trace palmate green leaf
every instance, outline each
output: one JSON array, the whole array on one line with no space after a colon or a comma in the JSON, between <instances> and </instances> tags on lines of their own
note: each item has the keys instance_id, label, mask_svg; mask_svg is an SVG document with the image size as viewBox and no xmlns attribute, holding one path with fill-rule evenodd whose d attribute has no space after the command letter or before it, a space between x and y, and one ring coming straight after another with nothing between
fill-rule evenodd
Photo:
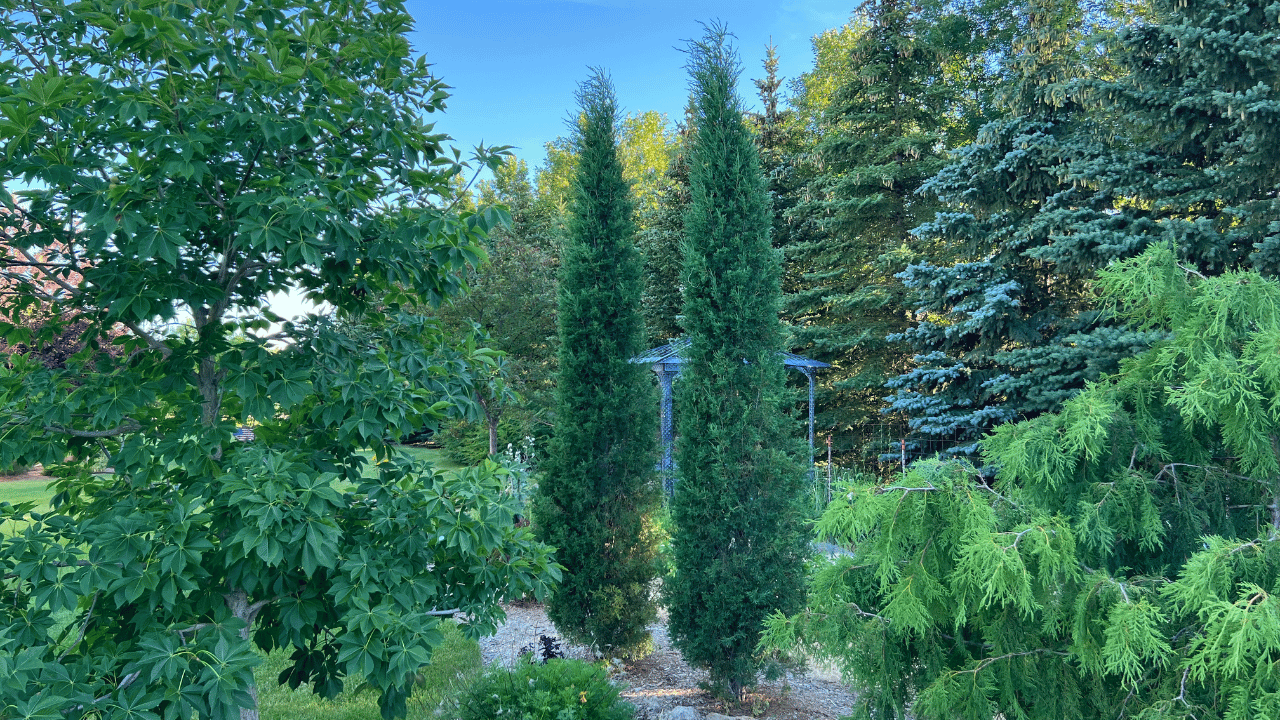
<instances>
[{"instance_id":1,"label":"palmate green leaf","mask_svg":"<svg viewBox=\"0 0 1280 720\"><path fill-rule=\"evenodd\" d=\"M160 3L142 8L87 2L0 8L0 54L15 91L0 92L0 127L10 170L39 191L2 201L22 232L0 244L45 249L82 292L66 310L67 325L87 318L86 348L56 368L19 356L0 370L0 419L6 430L0 461L41 461L59 472L57 510L0 542L0 565L25 604L0 606L0 637L20 681L0 677L0 707L50 697L60 718L107 694L121 716L149 717L165 701L167 715L235 716L251 701L253 642L309 648L317 635L353 634L355 644L395 643L396 667L383 652L359 660L390 708L402 710L413 672L440 640L421 618L430 609L457 607L487 623L503 593L543 595L556 574L545 549L513 526L491 469L482 469L437 493L450 499L449 511L468 517L471 551L418 541L414 532L439 533L442 519L428 507L433 473L402 458L351 493L334 491L337 479L360 482L366 440L381 460L396 454L382 440L433 419L465 411L482 371L433 324L405 308L436 305L461 290L467 263L479 264L486 222L449 213L448 177L462 168L439 161L446 138L420 122L447 94L426 64L409 59L402 5L346 6L332 13L249 2L233 7ZM286 323L278 347L252 335L271 317L258 312L268 296L293 285L339 309L342 319ZM346 667L328 662L310 667L307 677L328 691L338 687ZM367 621L350 607L394 591L396 608ZM4 308L7 322L45 302L28 288ZM70 609L73 624L56 627L68 643L88 628L69 655L50 649L49 633ZM15 48L38 33L46 67ZM235 424L252 422L258 442L232 442ZM137 668L147 678L117 692L109 684ZM256 612L256 631L248 642L237 631ZM99 449L112 473L90 474ZM384 527L370 520L386 506ZM169 332L180 318L191 327Z\"/></svg>"}]
</instances>

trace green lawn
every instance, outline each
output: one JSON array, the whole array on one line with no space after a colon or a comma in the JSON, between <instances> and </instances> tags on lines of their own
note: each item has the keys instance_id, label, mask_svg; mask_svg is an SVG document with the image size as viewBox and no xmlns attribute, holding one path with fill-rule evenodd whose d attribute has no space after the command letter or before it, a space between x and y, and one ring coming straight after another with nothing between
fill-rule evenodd
<instances>
[{"instance_id":1,"label":"green lawn","mask_svg":"<svg viewBox=\"0 0 1280 720\"><path fill-rule=\"evenodd\" d=\"M380 720L376 694L368 690L357 692L362 680L354 677L346 683L346 691L333 701L323 700L305 686L294 690L277 684L277 676L289 665L286 652L276 650L254 671L259 691L259 705L262 720ZM450 621L444 624L445 643L435 650L432 663L421 670L418 688L408 702L407 720L432 718L441 701L456 687L466 683L478 674L482 667L479 645L474 641L465 639Z\"/></svg>"},{"instance_id":2,"label":"green lawn","mask_svg":"<svg viewBox=\"0 0 1280 720\"><path fill-rule=\"evenodd\" d=\"M0 502L8 502L14 504L29 502L36 503L35 512L46 512L50 509L49 504L54 492L48 487L48 479L37 479L35 480L25 480L0 482ZM19 528L21 524L10 521L0 521L0 536L10 534Z\"/></svg>"},{"instance_id":3,"label":"green lawn","mask_svg":"<svg viewBox=\"0 0 1280 720\"><path fill-rule=\"evenodd\" d=\"M49 511L49 501L54 493L47 487L49 481L45 479L37 479L35 480L25 480L0 482L0 502L8 502L14 504L25 502L37 502L36 512Z\"/></svg>"}]
</instances>

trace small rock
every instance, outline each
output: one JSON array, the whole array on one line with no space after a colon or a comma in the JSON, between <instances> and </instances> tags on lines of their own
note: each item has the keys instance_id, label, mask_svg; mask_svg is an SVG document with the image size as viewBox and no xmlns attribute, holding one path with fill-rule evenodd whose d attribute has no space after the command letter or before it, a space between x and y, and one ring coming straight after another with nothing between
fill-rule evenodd
<instances>
[{"instance_id":1,"label":"small rock","mask_svg":"<svg viewBox=\"0 0 1280 720\"><path fill-rule=\"evenodd\" d=\"M704 720L756 720L748 716L728 716L718 713L712 712L705 716Z\"/></svg>"},{"instance_id":2,"label":"small rock","mask_svg":"<svg viewBox=\"0 0 1280 720\"><path fill-rule=\"evenodd\" d=\"M659 715L659 720L701 720L701 715L695 708L684 706L677 706Z\"/></svg>"}]
</instances>

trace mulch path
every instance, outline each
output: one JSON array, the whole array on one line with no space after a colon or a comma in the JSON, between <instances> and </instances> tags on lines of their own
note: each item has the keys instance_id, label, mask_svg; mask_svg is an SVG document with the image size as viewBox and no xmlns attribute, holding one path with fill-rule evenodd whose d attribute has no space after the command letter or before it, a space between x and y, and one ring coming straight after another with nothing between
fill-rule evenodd
<instances>
[{"instance_id":1,"label":"mulch path","mask_svg":"<svg viewBox=\"0 0 1280 720\"><path fill-rule=\"evenodd\" d=\"M43 467L38 464L25 473L10 475L0 475L0 483L42 479L50 483L54 478L43 475Z\"/></svg>"}]
</instances>

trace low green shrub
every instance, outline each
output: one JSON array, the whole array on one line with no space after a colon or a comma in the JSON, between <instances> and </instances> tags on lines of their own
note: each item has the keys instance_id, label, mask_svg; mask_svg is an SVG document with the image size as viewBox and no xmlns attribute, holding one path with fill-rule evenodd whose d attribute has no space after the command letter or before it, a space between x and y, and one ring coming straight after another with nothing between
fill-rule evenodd
<instances>
[{"instance_id":1,"label":"low green shrub","mask_svg":"<svg viewBox=\"0 0 1280 720\"><path fill-rule=\"evenodd\" d=\"M491 668L457 699L456 716L461 720L492 720L496 718L512 718L516 720L633 720L636 708L620 699L620 689L610 682L604 668L578 660L551 659L542 664L523 664L512 670L500 667Z\"/></svg>"}]
</instances>

